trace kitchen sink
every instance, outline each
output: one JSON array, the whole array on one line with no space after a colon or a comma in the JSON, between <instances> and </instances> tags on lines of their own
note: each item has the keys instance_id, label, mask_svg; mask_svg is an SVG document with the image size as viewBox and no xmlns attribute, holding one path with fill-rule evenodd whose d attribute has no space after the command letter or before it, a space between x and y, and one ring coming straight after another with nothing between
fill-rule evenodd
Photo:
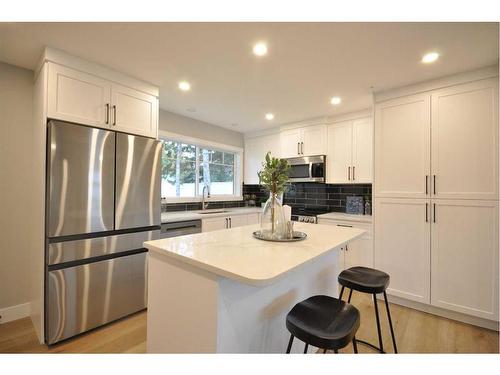
<instances>
[{"instance_id":1,"label":"kitchen sink","mask_svg":"<svg viewBox=\"0 0 500 375\"><path fill-rule=\"evenodd\" d=\"M229 211L227 210L222 210L214 209L210 209L212 210L208 210L201 212L198 213L201 214L209 214L224 213Z\"/></svg>"}]
</instances>

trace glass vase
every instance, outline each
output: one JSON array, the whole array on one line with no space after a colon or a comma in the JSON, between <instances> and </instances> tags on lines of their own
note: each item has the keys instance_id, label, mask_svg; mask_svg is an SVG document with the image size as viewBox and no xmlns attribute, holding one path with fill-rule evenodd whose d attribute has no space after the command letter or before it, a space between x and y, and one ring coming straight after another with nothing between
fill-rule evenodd
<instances>
[{"instance_id":1,"label":"glass vase","mask_svg":"<svg viewBox=\"0 0 500 375\"><path fill-rule=\"evenodd\" d=\"M277 194L271 193L263 208L261 219L261 232L263 236L269 239L282 239L286 237L286 225L282 205L280 200Z\"/></svg>"}]
</instances>

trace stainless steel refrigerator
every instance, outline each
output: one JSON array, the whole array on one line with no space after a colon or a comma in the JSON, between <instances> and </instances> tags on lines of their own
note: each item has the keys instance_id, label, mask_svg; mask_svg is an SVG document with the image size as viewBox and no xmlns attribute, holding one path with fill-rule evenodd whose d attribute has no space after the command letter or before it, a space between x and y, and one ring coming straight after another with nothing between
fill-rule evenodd
<instances>
[{"instance_id":1,"label":"stainless steel refrigerator","mask_svg":"<svg viewBox=\"0 0 500 375\"><path fill-rule=\"evenodd\" d=\"M45 341L50 345L143 309L147 306L147 250L143 248L143 241L160 238L160 197L161 143L153 139L58 121L49 121L48 126L47 150L46 236L45 257L46 268L45 287Z\"/></svg>"}]
</instances>

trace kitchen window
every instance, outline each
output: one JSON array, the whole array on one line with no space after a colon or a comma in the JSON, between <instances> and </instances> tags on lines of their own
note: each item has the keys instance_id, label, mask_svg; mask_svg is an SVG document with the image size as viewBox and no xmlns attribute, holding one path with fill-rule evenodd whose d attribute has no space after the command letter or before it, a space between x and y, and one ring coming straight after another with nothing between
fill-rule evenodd
<instances>
[{"instance_id":1,"label":"kitchen window","mask_svg":"<svg viewBox=\"0 0 500 375\"><path fill-rule=\"evenodd\" d=\"M231 146L210 143L206 141L180 136L162 134L160 139L163 143L162 152L162 168L161 197L169 202L194 202L202 199L204 185L209 187L211 197L209 201L232 200L241 200L241 173L242 149Z\"/></svg>"}]
</instances>

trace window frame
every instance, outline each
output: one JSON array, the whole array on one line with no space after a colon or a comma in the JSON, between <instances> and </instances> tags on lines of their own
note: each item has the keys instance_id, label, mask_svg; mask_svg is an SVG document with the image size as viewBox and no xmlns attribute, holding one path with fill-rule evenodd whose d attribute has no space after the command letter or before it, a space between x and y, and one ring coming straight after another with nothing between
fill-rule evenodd
<instances>
[{"instance_id":1,"label":"window frame","mask_svg":"<svg viewBox=\"0 0 500 375\"><path fill-rule=\"evenodd\" d=\"M234 164L234 194L228 195L212 195L204 201L208 202L231 201L238 201L243 200L242 192L243 178L243 148L202 139L183 135L166 131L160 130L158 136L158 141L169 140L176 142L180 142L196 146L196 166L195 189L195 197L167 197L161 199L162 203L179 203L202 202L202 196L198 195L199 177L199 154L200 148L206 148L218 151L234 153L235 157Z\"/></svg>"}]
</instances>

